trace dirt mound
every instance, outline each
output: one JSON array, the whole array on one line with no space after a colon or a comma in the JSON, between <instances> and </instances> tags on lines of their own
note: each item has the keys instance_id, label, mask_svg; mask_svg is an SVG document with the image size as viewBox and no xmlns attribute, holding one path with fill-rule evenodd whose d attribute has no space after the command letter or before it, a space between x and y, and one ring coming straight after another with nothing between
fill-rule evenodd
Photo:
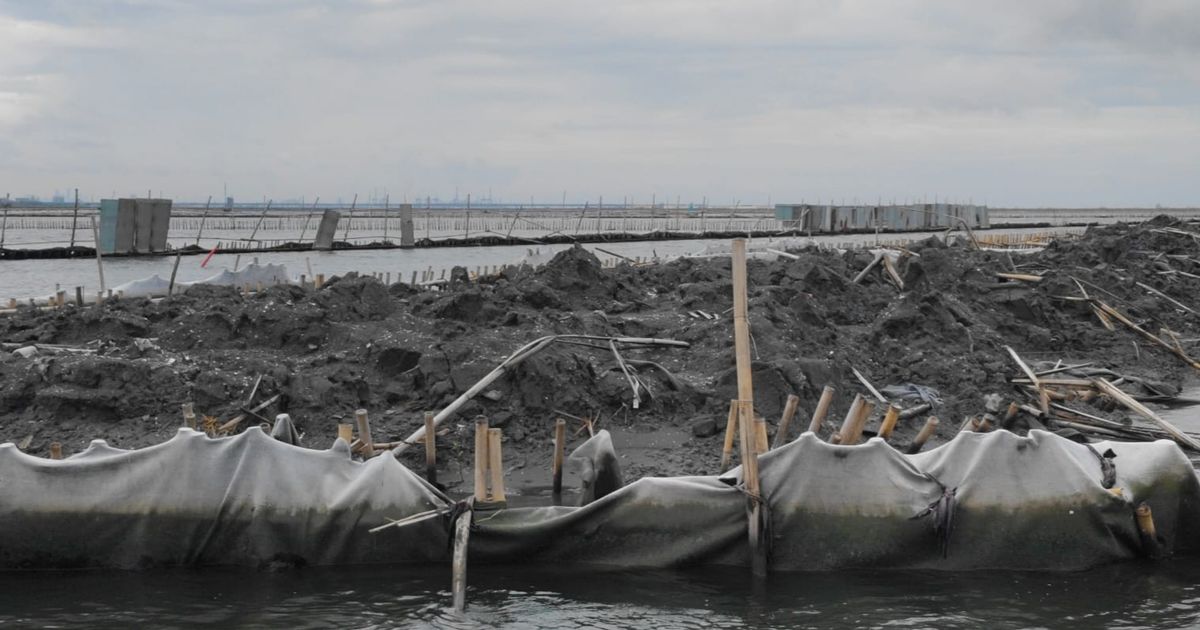
<instances>
[{"instance_id":1,"label":"dirt mound","mask_svg":"<svg viewBox=\"0 0 1200 630\"><path fill-rule=\"evenodd\" d=\"M247 415L239 430L287 411L311 444L325 444L357 408L369 409L378 441L401 439L419 425L422 411L442 409L517 348L544 335L656 337L686 341L688 349L629 350L623 354L647 388L634 404L633 389L608 347L557 344L522 364L467 404L447 426L448 461L469 457L472 416L482 413L505 430L506 452L516 467L546 458L548 428L555 417L586 417L626 435L621 444L662 443L664 447L631 463L631 470L662 474L715 472L726 411L736 389L732 344L730 265L728 259L682 259L662 265L606 268L584 248L571 248L538 269L518 269L470 283L458 272L443 290L426 290L350 274L332 279L320 290L282 285L248 297L231 288L196 286L168 300L119 300L95 307L20 312L0 319L0 341L12 344L61 344L81 350L23 358L0 352L0 440L34 436L28 448L35 451L54 439L77 451L97 437L125 447L165 440L179 423L179 404L192 400L200 413L224 420ZM1120 324L1108 331L1082 294L1102 299L1148 330L1170 329L1186 340L1200 333L1194 315L1144 288L1148 286L1185 304L1200 290L1200 248L1188 225L1161 217L1145 224L1093 228L1077 240L1056 242L1036 254L978 251L932 239L915 244L896 263L905 287L898 290L878 269L856 284L851 281L872 259L870 252L797 251L797 260L750 261L750 313L756 408L773 426L790 394L801 396L801 413L793 427L804 427L824 385L838 388L827 426L840 423L854 393L866 391L850 371L855 367L876 386L916 384L940 393L938 442L952 436L965 416L982 413L989 393L1024 402L1023 393L1008 382L1017 372L1004 346L1014 347L1029 363L1087 362L1176 390L1191 368ZM923 415L900 425L896 442L905 443L919 428ZM243 411L251 404L279 395L275 405L252 416ZM1039 281L1007 279L1000 273L1039 276ZM1091 410L1120 420L1121 411Z\"/></svg>"}]
</instances>

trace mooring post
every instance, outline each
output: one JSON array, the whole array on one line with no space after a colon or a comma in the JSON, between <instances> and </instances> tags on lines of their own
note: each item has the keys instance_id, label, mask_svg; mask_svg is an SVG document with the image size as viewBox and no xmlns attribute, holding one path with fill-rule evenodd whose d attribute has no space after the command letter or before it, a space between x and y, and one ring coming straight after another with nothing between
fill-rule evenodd
<instances>
[{"instance_id":1,"label":"mooring post","mask_svg":"<svg viewBox=\"0 0 1200 630\"><path fill-rule=\"evenodd\" d=\"M467 510L459 514L455 522L453 551L452 558L452 585L453 609L460 614L465 612L466 576L470 528L473 517L473 510L469 505Z\"/></svg>"}]
</instances>

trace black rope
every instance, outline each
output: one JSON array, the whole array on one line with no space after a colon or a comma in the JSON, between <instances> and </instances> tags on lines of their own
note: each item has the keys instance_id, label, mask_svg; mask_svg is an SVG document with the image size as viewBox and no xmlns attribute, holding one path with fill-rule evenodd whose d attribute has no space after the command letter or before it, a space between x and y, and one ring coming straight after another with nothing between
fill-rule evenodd
<instances>
[{"instance_id":1,"label":"black rope","mask_svg":"<svg viewBox=\"0 0 1200 630\"><path fill-rule=\"evenodd\" d=\"M1116 468L1113 460L1117 456L1110 448L1102 454L1090 444L1084 444L1097 458L1100 464L1102 475L1102 487L1106 489L1110 489L1115 486L1116 478Z\"/></svg>"},{"instance_id":2,"label":"black rope","mask_svg":"<svg viewBox=\"0 0 1200 630\"><path fill-rule=\"evenodd\" d=\"M925 477L937 484L941 490L941 495L924 509L913 516L908 520L916 520L933 515L933 531L938 540L943 559L948 556L950 537L953 530L953 519L957 504L956 494L957 487L949 489L937 479L928 473L923 473Z\"/></svg>"}]
</instances>

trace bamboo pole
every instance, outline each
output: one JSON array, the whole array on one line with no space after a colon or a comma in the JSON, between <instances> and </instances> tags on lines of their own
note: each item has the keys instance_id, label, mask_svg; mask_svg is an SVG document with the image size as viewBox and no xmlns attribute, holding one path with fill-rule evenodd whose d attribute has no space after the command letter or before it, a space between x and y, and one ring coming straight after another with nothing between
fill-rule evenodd
<instances>
[{"instance_id":1,"label":"bamboo pole","mask_svg":"<svg viewBox=\"0 0 1200 630\"><path fill-rule=\"evenodd\" d=\"M769 450L768 434L765 420L761 418L755 418L756 449L759 454Z\"/></svg>"},{"instance_id":2,"label":"bamboo pole","mask_svg":"<svg viewBox=\"0 0 1200 630\"><path fill-rule=\"evenodd\" d=\"M473 517L473 510L469 509L459 515L455 523L454 543L452 557L452 589L453 607L456 612L461 614L465 611L466 577L470 528Z\"/></svg>"},{"instance_id":3,"label":"bamboo pole","mask_svg":"<svg viewBox=\"0 0 1200 630\"><path fill-rule=\"evenodd\" d=\"M1137 506L1135 511L1137 524L1140 532L1151 540L1157 541L1157 534L1151 508L1147 503L1143 502Z\"/></svg>"},{"instance_id":4,"label":"bamboo pole","mask_svg":"<svg viewBox=\"0 0 1200 630\"><path fill-rule=\"evenodd\" d=\"M182 413L184 421L184 426L193 429L197 428L197 423L192 402L187 402L182 404Z\"/></svg>"},{"instance_id":5,"label":"bamboo pole","mask_svg":"<svg viewBox=\"0 0 1200 630\"><path fill-rule=\"evenodd\" d=\"M1096 378L1094 382L1097 388L1132 411L1152 421L1168 433L1176 442L1194 451L1200 451L1200 442L1192 438L1124 392L1111 383L1101 378Z\"/></svg>"},{"instance_id":6,"label":"bamboo pole","mask_svg":"<svg viewBox=\"0 0 1200 630\"><path fill-rule=\"evenodd\" d=\"M731 400L730 402L726 429L720 467L720 472L724 472L729 469L731 463L738 423L738 409L736 400Z\"/></svg>"},{"instance_id":7,"label":"bamboo pole","mask_svg":"<svg viewBox=\"0 0 1200 630\"><path fill-rule=\"evenodd\" d=\"M487 433L488 451L488 462L490 482L490 502L495 503L506 503L506 495L504 485L504 472L502 462L502 431L498 428L489 428Z\"/></svg>"},{"instance_id":8,"label":"bamboo pole","mask_svg":"<svg viewBox=\"0 0 1200 630\"><path fill-rule=\"evenodd\" d=\"M49 453L50 459L60 460L63 456L62 449L62 444L59 442L51 442L49 446Z\"/></svg>"},{"instance_id":9,"label":"bamboo pole","mask_svg":"<svg viewBox=\"0 0 1200 630\"><path fill-rule=\"evenodd\" d=\"M424 422L426 431L425 438L425 452L426 474L427 480L432 484L436 484L437 475L436 468L436 432L434 428L433 421L434 414L427 411L424 415Z\"/></svg>"},{"instance_id":10,"label":"bamboo pole","mask_svg":"<svg viewBox=\"0 0 1200 630\"><path fill-rule=\"evenodd\" d=\"M754 429L752 370L748 317L746 243L745 239L735 239L732 244L732 273L734 334L738 387L738 416L741 442L743 481L748 496L748 532L751 554L752 573L757 576L765 576L767 569L766 547L762 538L762 526L761 489L759 484L757 442Z\"/></svg>"},{"instance_id":11,"label":"bamboo pole","mask_svg":"<svg viewBox=\"0 0 1200 630\"><path fill-rule=\"evenodd\" d=\"M337 426L337 438L345 441L348 446L353 442L353 433L354 427L352 424L340 423Z\"/></svg>"},{"instance_id":12,"label":"bamboo pole","mask_svg":"<svg viewBox=\"0 0 1200 630\"><path fill-rule=\"evenodd\" d=\"M364 409L357 409L355 415L359 438L363 444L362 450L365 460L375 456L374 444L371 433L368 416L368 412Z\"/></svg>"},{"instance_id":13,"label":"bamboo pole","mask_svg":"<svg viewBox=\"0 0 1200 630\"><path fill-rule=\"evenodd\" d=\"M181 259L182 251L178 251L175 259L170 277L167 296L172 296L177 274L177 273Z\"/></svg>"},{"instance_id":14,"label":"bamboo pole","mask_svg":"<svg viewBox=\"0 0 1200 630\"><path fill-rule=\"evenodd\" d=\"M852 425L850 433L842 435L842 444L847 445L851 445L858 444L861 440L862 434L866 424L875 407L875 403L863 398L863 402L860 407Z\"/></svg>"},{"instance_id":15,"label":"bamboo pole","mask_svg":"<svg viewBox=\"0 0 1200 630\"><path fill-rule=\"evenodd\" d=\"M835 391L834 387L827 385L823 389L822 393L818 401L816 408L810 421L809 431L819 436L822 425L830 407Z\"/></svg>"},{"instance_id":16,"label":"bamboo pole","mask_svg":"<svg viewBox=\"0 0 1200 630\"><path fill-rule=\"evenodd\" d=\"M566 428L566 421L560 417L555 424L554 450L552 466L552 489L555 496L561 495L562 489L562 472L565 446Z\"/></svg>"},{"instance_id":17,"label":"bamboo pole","mask_svg":"<svg viewBox=\"0 0 1200 630\"><path fill-rule=\"evenodd\" d=\"M482 416L478 416L475 421L475 450L474 483L474 498L476 502L482 503L488 501L487 481L488 459L489 455L488 444L488 420Z\"/></svg>"},{"instance_id":18,"label":"bamboo pole","mask_svg":"<svg viewBox=\"0 0 1200 630\"><path fill-rule=\"evenodd\" d=\"M772 448L779 448L782 444L786 442L789 426L793 419L797 411L800 400L795 394L789 394L777 429Z\"/></svg>"},{"instance_id":19,"label":"bamboo pole","mask_svg":"<svg viewBox=\"0 0 1200 630\"><path fill-rule=\"evenodd\" d=\"M933 435L939 422L936 416L930 416L908 449L908 454L914 454L920 452L926 443Z\"/></svg>"}]
</instances>

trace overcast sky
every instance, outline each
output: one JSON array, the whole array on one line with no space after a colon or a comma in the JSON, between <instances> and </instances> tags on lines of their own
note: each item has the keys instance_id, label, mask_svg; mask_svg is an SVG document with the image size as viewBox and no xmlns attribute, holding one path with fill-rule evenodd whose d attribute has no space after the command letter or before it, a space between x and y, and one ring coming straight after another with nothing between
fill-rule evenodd
<instances>
[{"instance_id":1,"label":"overcast sky","mask_svg":"<svg viewBox=\"0 0 1200 630\"><path fill-rule=\"evenodd\" d=\"M1195 0L887 1L567 1L213 0L0 0L0 193L42 195L78 186L84 197L152 191L182 200L220 196L224 185L239 200L390 195L393 201L472 195L512 201L606 201L665 199L754 204L808 200L974 199L994 205L1200 205L1200 2Z\"/></svg>"}]
</instances>

